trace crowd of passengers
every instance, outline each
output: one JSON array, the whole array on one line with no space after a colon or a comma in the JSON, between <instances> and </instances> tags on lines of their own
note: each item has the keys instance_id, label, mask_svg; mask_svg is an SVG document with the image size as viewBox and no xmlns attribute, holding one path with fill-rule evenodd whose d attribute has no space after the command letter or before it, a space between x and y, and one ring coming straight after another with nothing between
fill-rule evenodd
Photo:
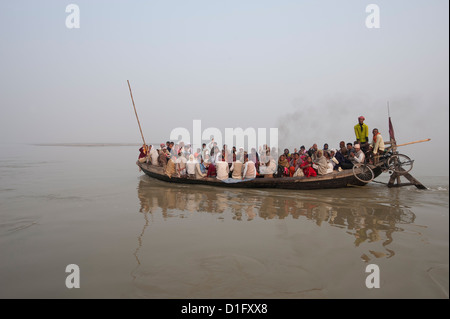
<instances>
[{"instance_id":1,"label":"crowd of passengers","mask_svg":"<svg viewBox=\"0 0 450 319\"><path fill-rule=\"evenodd\" d=\"M330 148L326 142L321 150L316 143L307 150L304 145L292 152L286 148L282 154L278 154L278 150L267 145L261 146L258 151L253 147L248 154L242 147L237 150L234 146L230 149L224 144L221 150L213 138L209 144L203 143L202 148L192 149L191 145L181 142L176 144L170 141L160 144L159 149L144 144L140 149L139 162L162 167L165 174L169 177L187 177L199 179L208 178L216 178L220 180L233 179L252 179L258 177L272 178L277 177L311 177L329 174L334 172L352 168L356 163L364 163L367 156L379 155L384 153L385 147L383 140L377 129L372 130L373 138L370 142L367 135L368 128L364 121L364 117L360 116L355 127L356 142L352 143L339 142L339 149Z\"/></svg>"}]
</instances>

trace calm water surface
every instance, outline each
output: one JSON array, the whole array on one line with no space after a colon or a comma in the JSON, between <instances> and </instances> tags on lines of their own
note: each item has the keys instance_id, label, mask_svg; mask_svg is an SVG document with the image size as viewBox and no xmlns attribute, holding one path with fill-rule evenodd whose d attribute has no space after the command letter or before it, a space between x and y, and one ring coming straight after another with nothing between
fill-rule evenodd
<instances>
[{"instance_id":1,"label":"calm water surface","mask_svg":"<svg viewBox=\"0 0 450 319\"><path fill-rule=\"evenodd\" d=\"M381 184L372 183L366 187L312 191L223 189L203 186L171 185L151 179L141 173L135 164L138 146L52 146L0 144L0 298L448 298L449 256L449 194L448 177L423 176L413 170L413 174L430 189L423 191L410 187L390 189ZM67 264L77 264L80 268L80 289L68 289L65 285ZM380 289L368 289L365 284L368 264L377 264L380 270ZM378 181L387 181L388 176L381 176Z\"/></svg>"}]
</instances>

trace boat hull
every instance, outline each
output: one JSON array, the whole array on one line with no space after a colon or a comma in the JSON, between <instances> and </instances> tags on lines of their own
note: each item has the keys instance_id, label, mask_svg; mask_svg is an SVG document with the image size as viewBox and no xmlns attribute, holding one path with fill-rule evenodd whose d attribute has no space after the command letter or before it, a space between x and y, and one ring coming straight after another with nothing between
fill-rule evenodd
<instances>
[{"instance_id":1,"label":"boat hull","mask_svg":"<svg viewBox=\"0 0 450 319\"><path fill-rule=\"evenodd\" d=\"M166 182L184 184L203 185L234 188L263 188L286 189L308 190L317 189L328 189L360 186L364 186L368 184L358 180L353 174L353 170L345 170L341 172L334 172L326 175L314 177L295 177L273 178L256 178L252 180L245 181L234 183L226 183L215 178L210 178L198 179L186 177L178 177L174 176L170 177L164 174L162 167L152 165L138 162L137 164L147 176ZM374 168L375 178L381 174L381 168Z\"/></svg>"}]
</instances>

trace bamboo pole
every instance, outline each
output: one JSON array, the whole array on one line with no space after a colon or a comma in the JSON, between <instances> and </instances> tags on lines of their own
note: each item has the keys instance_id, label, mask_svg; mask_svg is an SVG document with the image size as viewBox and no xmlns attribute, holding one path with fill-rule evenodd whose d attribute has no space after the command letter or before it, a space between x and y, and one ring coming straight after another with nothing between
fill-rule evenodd
<instances>
[{"instance_id":1,"label":"bamboo pole","mask_svg":"<svg viewBox=\"0 0 450 319\"><path fill-rule=\"evenodd\" d=\"M397 147L399 146L403 146L417 143L426 142L432 140L428 138L428 139L421 140L405 143L396 145Z\"/></svg>"},{"instance_id":2,"label":"bamboo pole","mask_svg":"<svg viewBox=\"0 0 450 319\"><path fill-rule=\"evenodd\" d=\"M127 81L128 85L133 106L136 117L138 124L141 135L141 136L143 140L144 145L146 145L144 137L142 131L140 123L137 112L136 110L134 101L132 93L130 84L128 80Z\"/></svg>"}]
</instances>

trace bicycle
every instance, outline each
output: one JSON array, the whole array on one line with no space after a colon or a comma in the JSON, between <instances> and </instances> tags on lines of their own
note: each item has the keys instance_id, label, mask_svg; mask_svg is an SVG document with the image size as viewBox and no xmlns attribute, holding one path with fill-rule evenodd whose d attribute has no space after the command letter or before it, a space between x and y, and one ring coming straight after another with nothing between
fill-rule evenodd
<instances>
[{"instance_id":1,"label":"bicycle","mask_svg":"<svg viewBox=\"0 0 450 319\"><path fill-rule=\"evenodd\" d=\"M375 157L371 156L367 156L365 163L358 163L353 166L353 174L359 181L367 183L373 180L375 176L373 170L370 166L376 167L380 167L383 172L387 172L391 174L395 173L399 175L403 175L407 173L411 170L413 166L414 160L412 160L406 155L395 152L390 149L382 155ZM372 164L367 163L367 159L372 162ZM375 159L379 159L377 163L375 163Z\"/></svg>"},{"instance_id":2,"label":"bicycle","mask_svg":"<svg viewBox=\"0 0 450 319\"><path fill-rule=\"evenodd\" d=\"M352 170L353 170L353 174L356 178L357 179L362 182L367 183L371 181L375 178L375 175L373 171L370 167L366 162L362 162L364 163L358 163L354 164Z\"/></svg>"}]
</instances>

